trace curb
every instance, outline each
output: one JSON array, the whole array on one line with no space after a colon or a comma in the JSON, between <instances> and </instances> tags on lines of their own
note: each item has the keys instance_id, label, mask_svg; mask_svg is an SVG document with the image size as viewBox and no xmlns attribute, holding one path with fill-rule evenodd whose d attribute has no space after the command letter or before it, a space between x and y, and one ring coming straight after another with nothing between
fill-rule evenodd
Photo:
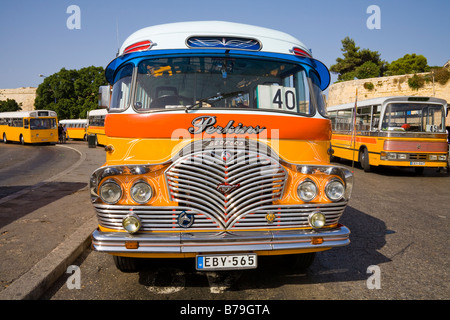
<instances>
[{"instance_id":1,"label":"curb","mask_svg":"<svg viewBox=\"0 0 450 320\"><path fill-rule=\"evenodd\" d=\"M97 226L98 222L96 216L86 222L65 241L57 247L28 271L4 290L0 292L0 300L36 300L45 293L57 279L59 279L66 271L68 266L72 264L86 248L90 247L91 241L91 235Z\"/></svg>"}]
</instances>

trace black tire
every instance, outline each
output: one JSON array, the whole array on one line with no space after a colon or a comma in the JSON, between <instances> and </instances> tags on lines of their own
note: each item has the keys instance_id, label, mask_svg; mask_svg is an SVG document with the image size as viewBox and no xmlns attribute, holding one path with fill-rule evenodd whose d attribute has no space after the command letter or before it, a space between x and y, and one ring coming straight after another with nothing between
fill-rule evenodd
<instances>
[{"instance_id":1,"label":"black tire","mask_svg":"<svg viewBox=\"0 0 450 320\"><path fill-rule=\"evenodd\" d=\"M114 262L117 268L118 269L122 272L129 273L137 272L139 270L138 265L138 259L136 258L125 257L117 256L113 256Z\"/></svg>"},{"instance_id":2,"label":"black tire","mask_svg":"<svg viewBox=\"0 0 450 320\"><path fill-rule=\"evenodd\" d=\"M24 139L22 134L21 136L20 134L20 143L23 145L25 145Z\"/></svg>"},{"instance_id":3,"label":"black tire","mask_svg":"<svg viewBox=\"0 0 450 320\"><path fill-rule=\"evenodd\" d=\"M360 150L359 157L359 161L362 167L365 172L370 172L371 170L371 166L369 162L369 157L367 148L364 148Z\"/></svg>"},{"instance_id":4,"label":"black tire","mask_svg":"<svg viewBox=\"0 0 450 320\"><path fill-rule=\"evenodd\" d=\"M3 135L3 141L6 145L8 142L5 132Z\"/></svg>"},{"instance_id":5,"label":"black tire","mask_svg":"<svg viewBox=\"0 0 450 320\"><path fill-rule=\"evenodd\" d=\"M314 261L316 254L316 252L310 252L312 253L295 254L291 255L287 255L285 260L284 260L287 266L296 270L304 270L311 266L311 265Z\"/></svg>"}]
</instances>

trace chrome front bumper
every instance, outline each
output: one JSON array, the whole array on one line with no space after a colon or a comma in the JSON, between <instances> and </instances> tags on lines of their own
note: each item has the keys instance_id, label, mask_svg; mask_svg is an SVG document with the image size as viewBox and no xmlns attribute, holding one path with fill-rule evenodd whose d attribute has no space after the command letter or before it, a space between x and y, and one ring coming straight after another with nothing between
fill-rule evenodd
<instances>
[{"instance_id":1,"label":"chrome front bumper","mask_svg":"<svg viewBox=\"0 0 450 320\"><path fill-rule=\"evenodd\" d=\"M169 254L180 253L198 253L215 252L219 253L236 252L272 251L283 250L314 249L321 249L349 245L350 230L346 227L341 225L336 228L319 230L259 231L246 231L213 233L209 232L187 233L149 233L131 234L120 232L102 232L96 229L92 235L92 246L95 251L113 253L165 253ZM138 249L126 249L126 242L138 242ZM323 243L313 244L319 242L321 237Z\"/></svg>"}]
</instances>

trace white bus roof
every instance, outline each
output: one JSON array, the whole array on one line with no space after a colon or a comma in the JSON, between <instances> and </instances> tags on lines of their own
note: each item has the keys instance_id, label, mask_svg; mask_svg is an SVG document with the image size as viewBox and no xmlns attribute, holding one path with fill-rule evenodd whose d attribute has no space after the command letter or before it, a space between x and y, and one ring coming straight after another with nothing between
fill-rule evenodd
<instances>
[{"instance_id":1,"label":"white bus roof","mask_svg":"<svg viewBox=\"0 0 450 320\"><path fill-rule=\"evenodd\" d=\"M286 54L290 52L294 46L302 49L311 55L310 50L300 41L286 33L266 28L244 24L220 21L194 21L192 22L182 22L159 25L144 28L137 31L130 35L124 42L119 51L119 55L123 54L125 49L131 45L142 41L149 40L153 43L154 50L183 49L187 48L186 40L190 37L195 36L210 36L252 38L261 42L262 46L262 51L269 52L285 53Z\"/></svg>"},{"instance_id":2,"label":"white bus roof","mask_svg":"<svg viewBox=\"0 0 450 320\"><path fill-rule=\"evenodd\" d=\"M30 111L24 111L6 112L0 113L0 118L15 118L34 117L38 117L39 112L40 113L47 113L47 115L39 115L42 117L56 117L57 115L55 111L47 110L32 110Z\"/></svg>"},{"instance_id":3,"label":"white bus roof","mask_svg":"<svg viewBox=\"0 0 450 320\"><path fill-rule=\"evenodd\" d=\"M106 80L113 85L116 70L131 59L146 56L154 56L169 54L196 54L208 52L225 53L236 56L243 55L262 56L276 59L280 58L307 66L317 71L319 75L320 88L324 91L330 82L330 74L328 68L321 62L313 58L310 50L300 41L294 37L284 32L262 27L238 23L219 21L194 21L190 22L182 22L151 26L139 30L130 35L124 42L120 49L116 58L107 65L105 72Z\"/></svg>"},{"instance_id":4,"label":"white bus roof","mask_svg":"<svg viewBox=\"0 0 450 320\"><path fill-rule=\"evenodd\" d=\"M96 110L92 110L88 112L88 118L89 116L102 115L106 115L108 113L107 109L94 109Z\"/></svg>"},{"instance_id":5,"label":"white bus roof","mask_svg":"<svg viewBox=\"0 0 450 320\"><path fill-rule=\"evenodd\" d=\"M357 100L357 106L359 107L363 106L378 105L382 105L389 102L412 102L433 103L437 103L445 105L447 104L446 100L438 98L432 97L407 96L389 96L387 97L381 97L363 100ZM327 107L328 112L329 111L341 110L344 109L353 108L355 104L354 102L349 103L331 106Z\"/></svg>"}]
</instances>

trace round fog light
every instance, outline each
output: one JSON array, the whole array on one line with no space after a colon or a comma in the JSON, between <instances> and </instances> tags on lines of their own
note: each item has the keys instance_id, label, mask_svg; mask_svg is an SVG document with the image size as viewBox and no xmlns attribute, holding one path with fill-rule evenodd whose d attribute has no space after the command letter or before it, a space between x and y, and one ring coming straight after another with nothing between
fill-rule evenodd
<instances>
[{"instance_id":1,"label":"round fog light","mask_svg":"<svg viewBox=\"0 0 450 320\"><path fill-rule=\"evenodd\" d=\"M318 211L314 211L316 212L311 213L308 218L308 221L312 228L319 229L325 226L326 220L326 218L324 214Z\"/></svg>"},{"instance_id":2,"label":"round fog light","mask_svg":"<svg viewBox=\"0 0 450 320\"><path fill-rule=\"evenodd\" d=\"M130 233L134 233L138 231L141 227L141 221L137 215L133 214L129 215L128 215L123 219L122 224L123 228L128 232Z\"/></svg>"}]
</instances>

